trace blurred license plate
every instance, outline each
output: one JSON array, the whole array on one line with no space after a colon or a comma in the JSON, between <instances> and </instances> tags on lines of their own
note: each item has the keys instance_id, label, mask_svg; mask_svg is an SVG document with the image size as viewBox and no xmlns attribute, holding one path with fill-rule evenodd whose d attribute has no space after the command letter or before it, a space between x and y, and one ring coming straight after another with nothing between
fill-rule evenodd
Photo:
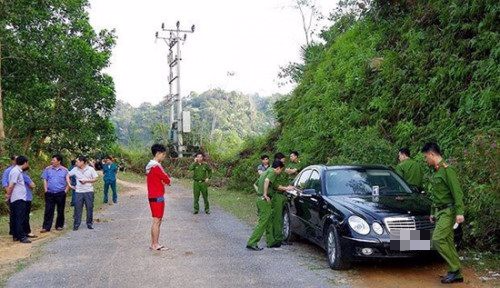
<instances>
[{"instance_id":1,"label":"blurred license plate","mask_svg":"<svg viewBox=\"0 0 500 288\"><path fill-rule=\"evenodd\" d=\"M390 237L390 250L399 251L426 251L431 250L431 230L401 230L391 232Z\"/></svg>"}]
</instances>

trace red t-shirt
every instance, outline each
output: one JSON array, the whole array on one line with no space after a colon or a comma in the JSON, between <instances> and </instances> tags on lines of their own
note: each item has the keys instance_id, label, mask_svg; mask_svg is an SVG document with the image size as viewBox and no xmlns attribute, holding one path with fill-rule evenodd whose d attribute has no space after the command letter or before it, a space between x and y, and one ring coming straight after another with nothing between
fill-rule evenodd
<instances>
[{"instance_id":1,"label":"red t-shirt","mask_svg":"<svg viewBox=\"0 0 500 288\"><path fill-rule=\"evenodd\" d=\"M165 190L165 185L170 185L170 178L168 174L164 171L161 165L156 165L152 167L147 175L148 198L155 198L164 196Z\"/></svg>"}]
</instances>

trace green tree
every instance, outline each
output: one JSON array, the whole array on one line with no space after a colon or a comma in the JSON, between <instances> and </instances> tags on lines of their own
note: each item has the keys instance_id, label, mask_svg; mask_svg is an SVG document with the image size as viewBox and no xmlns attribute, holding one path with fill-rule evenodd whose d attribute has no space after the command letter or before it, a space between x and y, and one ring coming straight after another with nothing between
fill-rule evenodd
<instances>
[{"instance_id":1,"label":"green tree","mask_svg":"<svg viewBox=\"0 0 500 288\"><path fill-rule=\"evenodd\" d=\"M7 141L13 149L34 152L67 149L77 152L87 152L100 147L104 147L114 142L114 130L108 119L115 104L115 97L113 79L101 71L108 65L115 39L113 32L104 30L96 33L89 22L87 13L88 1L83 0L67 1L52 0L42 1L16 1L2 0L0 9L1 77L4 123ZM0 140L2 135L0 121Z\"/></svg>"}]
</instances>

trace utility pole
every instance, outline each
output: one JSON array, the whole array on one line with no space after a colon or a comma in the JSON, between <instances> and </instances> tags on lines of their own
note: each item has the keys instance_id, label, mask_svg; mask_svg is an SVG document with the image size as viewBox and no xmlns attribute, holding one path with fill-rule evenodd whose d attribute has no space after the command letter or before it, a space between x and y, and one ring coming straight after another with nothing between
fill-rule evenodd
<instances>
[{"instance_id":1,"label":"utility pole","mask_svg":"<svg viewBox=\"0 0 500 288\"><path fill-rule=\"evenodd\" d=\"M168 57L169 73L168 79L169 85L169 93L167 96L167 105L170 105L170 134L179 157L183 157L183 152L187 150L183 144L183 133L190 132L190 123L183 123L183 121L190 121L190 119L183 119L184 110L183 112L180 76L181 75L180 64L182 59L180 46L181 42L186 41L187 33L194 33L195 27L194 25L191 26L191 30L184 30L180 29L180 22L177 20L175 29L167 29L162 22L161 31L170 33L168 37L159 36L159 32L155 32L155 38L164 40L164 41L169 47ZM176 94L173 94L173 86L176 85ZM176 69L176 74L174 77L174 66ZM174 56L174 46L176 47ZM176 105L178 109L174 109Z\"/></svg>"}]
</instances>

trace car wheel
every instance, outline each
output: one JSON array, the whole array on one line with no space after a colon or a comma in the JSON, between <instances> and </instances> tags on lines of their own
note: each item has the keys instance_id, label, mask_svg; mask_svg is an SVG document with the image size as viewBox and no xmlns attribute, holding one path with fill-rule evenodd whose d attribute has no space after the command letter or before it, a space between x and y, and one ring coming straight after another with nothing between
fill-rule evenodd
<instances>
[{"instance_id":1,"label":"car wheel","mask_svg":"<svg viewBox=\"0 0 500 288\"><path fill-rule=\"evenodd\" d=\"M284 241L291 242L291 241L295 241L299 238L298 237L295 233L292 232L291 225L291 217L290 213L288 209L285 209L283 215L283 235Z\"/></svg>"},{"instance_id":2,"label":"car wheel","mask_svg":"<svg viewBox=\"0 0 500 288\"><path fill-rule=\"evenodd\" d=\"M328 263L331 269L338 270L344 270L350 268L350 262L347 255L344 255L342 247L341 248L339 237L336 229L334 225L331 223L327 230L325 239L326 243L325 244Z\"/></svg>"}]
</instances>

